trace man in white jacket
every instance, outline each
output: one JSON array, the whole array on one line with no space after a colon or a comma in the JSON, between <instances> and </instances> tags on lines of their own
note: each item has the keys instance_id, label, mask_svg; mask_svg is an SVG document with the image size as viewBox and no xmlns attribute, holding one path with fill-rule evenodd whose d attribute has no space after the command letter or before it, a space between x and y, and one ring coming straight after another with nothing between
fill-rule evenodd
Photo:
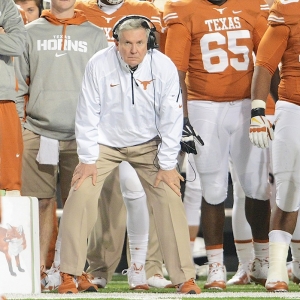
<instances>
[{"instance_id":1,"label":"man in white jacket","mask_svg":"<svg viewBox=\"0 0 300 300\"><path fill-rule=\"evenodd\" d=\"M80 162L73 175L72 186L64 208L64 217L61 224L62 243L60 268L62 283L59 288L60 293L78 293L73 277L82 273L85 264L87 247L86 240L96 221L98 200L105 178L123 161L128 161L135 169L145 190L150 209L153 210L155 224L163 255L172 283L177 285L177 292L199 294L201 291L194 281L195 272L189 246L189 233L180 192L180 183L183 179L176 170L177 158L183 125L182 102L178 75L176 67L165 55L154 49L155 37L147 18L138 16L129 16L118 22L114 28L115 45L99 52L90 60L86 68L78 104L75 124L79 158ZM129 272L134 267L130 265Z\"/></svg>"}]
</instances>

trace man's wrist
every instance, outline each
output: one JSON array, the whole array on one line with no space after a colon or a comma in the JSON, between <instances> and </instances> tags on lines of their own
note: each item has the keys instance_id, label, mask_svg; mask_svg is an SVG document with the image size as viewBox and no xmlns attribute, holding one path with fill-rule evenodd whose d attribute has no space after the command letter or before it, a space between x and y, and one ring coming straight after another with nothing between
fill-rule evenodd
<instances>
[{"instance_id":1,"label":"man's wrist","mask_svg":"<svg viewBox=\"0 0 300 300\"><path fill-rule=\"evenodd\" d=\"M252 100L251 104L251 108L253 109L258 108L262 108L266 109L266 102L262 100L258 99L254 99L256 100Z\"/></svg>"},{"instance_id":2,"label":"man's wrist","mask_svg":"<svg viewBox=\"0 0 300 300\"><path fill-rule=\"evenodd\" d=\"M258 99L256 99L252 101L251 106L252 107L251 112L251 118L255 117L256 116L265 116L266 102L262 100Z\"/></svg>"}]
</instances>

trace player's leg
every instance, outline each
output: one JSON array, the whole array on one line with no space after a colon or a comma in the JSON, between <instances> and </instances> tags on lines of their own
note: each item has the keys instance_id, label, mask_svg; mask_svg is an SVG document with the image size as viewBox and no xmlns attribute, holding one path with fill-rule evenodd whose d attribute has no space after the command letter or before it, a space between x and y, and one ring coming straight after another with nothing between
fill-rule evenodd
<instances>
[{"instance_id":1,"label":"player's leg","mask_svg":"<svg viewBox=\"0 0 300 300\"><path fill-rule=\"evenodd\" d=\"M227 285L241 285L250 283L250 272L252 264L254 257L254 253L251 228L246 218L245 211L245 195L243 190L237 177L236 172L232 165L232 161L229 161L229 167L231 175L233 187L233 200L232 217L232 227L237 257L239 263L237 271L231 279L227 281Z\"/></svg>"},{"instance_id":2,"label":"player's leg","mask_svg":"<svg viewBox=\"0 0 300 300\"><path fill-rule=\"evenodd\" d=\"M224 263L223 234L225 219L224 202L227 197L228 181L228 162L229 154L230 134L227 129L226 124L232 122L225 116L230 109L229 103L203 103L199 101L189 101L189 115L191 123L204 141L206 147L197 147L198 154L194 156L195 164L200 177L202 190L201 219L202 232L204 237L209 268L208 277L206 282L204 288L209 289L226 289L226 269Z\"/></svg>"},{"instance_id":3,"label":"player's leg","mask_svg":"<svg viewBox=\"0 0 300 300\"><path fill-rule=\"evenodd\" d=\"M300 142L294 138L294 132L300 129L300 111L299 106L286 102L276 104L276 128L275 137L272 147L272 158L274 174L276 186L276 206L272 211L269 238L270 236L270 266L266 285L266 289L270 291L284 291L288 290L288 278L286 264L288 249L295 229L298 216L300 193L300 178L299 174L300 164L299 154L300 146Z\"/></svg>"},{"instance_id":4,"label":"player's leg","mask_svg":"<svg viewBox=\"0 0 300 300\"><path fill-rule=\"evenodd\" d=\"M189 227L190 239L191 251L193 255L195 241L198 235L200 224L200 212L202 197L202 192L200 180L199 175L196 169L194 158L192 154L187 156L186 167L186 175L185 190L183 202L186 214Z\"/></svg>"},{"instance_id":5,"label":"player's leg","mask_svg":"<svg viewBox=\"0 0 300 300\"><path fill-rule=\"evenodd\" d=\"M269 149L262 149L255 146L249 141L249 122L251 106L251 101L245 98L240 115L241 123L232 136L231 151L231 157L237 176L246 196L245 211L247 220L251 227L255 257L250 275L253 282L264 285L266 279L268 268L268 252L269 242L268 238L270 214L270 204L269 200L270 196L269 171Z\"/></svg>"},{"instance_id":6,"label":"player's leg","mask_svg":"<svg viewBox=\"0 0 300 300\"><path fill-rule=\"evenodd\" d=\"M128 162L122 162L119 167L121 190L124 201L127 211L127 231L130 255L130 263L129 267L124 274L127 274L128 278L129 288L132 290L148 290L149 288L146 278L145 265L148 245L149 225L149 213L148 211L146 195L135 171Z\"/></svg>"}]
</instances>

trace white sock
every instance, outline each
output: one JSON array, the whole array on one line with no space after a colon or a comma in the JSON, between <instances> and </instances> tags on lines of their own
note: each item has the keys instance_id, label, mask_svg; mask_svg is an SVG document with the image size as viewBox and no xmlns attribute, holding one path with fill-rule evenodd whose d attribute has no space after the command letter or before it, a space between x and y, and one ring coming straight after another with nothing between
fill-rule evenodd
<instances>
[{"instance_id":1,"label":"white sock","mask_svg":"<svg viewBox=\"0 0 300 300\"><path fill-rule=\"evenodd\" d=\"M147 251L148 245L148 234L144 234L146 235L128 235L129 242L129 246L131 258L131 264L136 264L137 267L139 263L140 264L144 265L146 260Z\"/></svg>"},{"instance_id":2,"label":"white sock","mask_svg":"<svg viewBox=\"0 0 300 300\"><path fill-rule=\"evenodd\" d=\"M249 266L250 262L251 264L254 258L254 250L253 243L252 241L250 242L235 242L236 251L239 263L245 270L248 270Z\"/></svg>"},{"instance_id":3,"label":"white sock","mask_svg":"<svg viewBox=\"0 0 300 300\"><path fill-rule=\"evenodd\" d=\"M127 229L129 245L130 254L130 258L131 264L137 263L145 265L146 258L148 246L149 220L149 216L146 197L145 193L142 197L131 199L133 198L126 198L123 193L123 197L127 210Z\"/></svg>"},{"instance_id":4,"label":"white sock","mask_svg":"<svg viewBox=\"0 0 300 300\"><path fill-rule=\"evenodd\" d=\"M210 264L214 263L218 263L222 265L224 264L223 252L224 252L223 248L216 248L218 249L214 249L206 250L208 262Z\"/></svg>"},{"instance_id":5,"label":"white sock","mask_svg":"<svg viewBox=\"0 0 300 300\"><path fill-rule=\"evenodd\" d=\"M255 258L262 259L260 260L267 259L268 259L269 255L269 244L268 242L264 243L256 242L255 241L253 242L254 252Z\"/></svg>"}]
</instances>

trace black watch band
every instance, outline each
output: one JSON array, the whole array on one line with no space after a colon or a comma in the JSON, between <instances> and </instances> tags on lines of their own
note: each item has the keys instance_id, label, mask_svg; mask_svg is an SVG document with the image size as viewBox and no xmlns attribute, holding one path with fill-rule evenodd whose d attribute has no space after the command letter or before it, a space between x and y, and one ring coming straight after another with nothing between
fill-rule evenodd
<instances>
[{"instance_id":1,"label":"black watch band","mask_svg":"<svg viewBox=\"0 0 300 300\"><path fill-rule=\"evenodd\" d=\"M184 117L183 122L184 125L186 125L189 121L188 117Z\"/></svg>"},{"instance_id":2,"label":"black watch band","mask_svg":"<svg viewBox=\"0 0 300 300\"><path fill-rule=\"evenodd\" d=\"M255 117L256 116L265 116L265 109L263 108L253 108L251 111L251 118Z\"/></svg>"}]
</instances>

